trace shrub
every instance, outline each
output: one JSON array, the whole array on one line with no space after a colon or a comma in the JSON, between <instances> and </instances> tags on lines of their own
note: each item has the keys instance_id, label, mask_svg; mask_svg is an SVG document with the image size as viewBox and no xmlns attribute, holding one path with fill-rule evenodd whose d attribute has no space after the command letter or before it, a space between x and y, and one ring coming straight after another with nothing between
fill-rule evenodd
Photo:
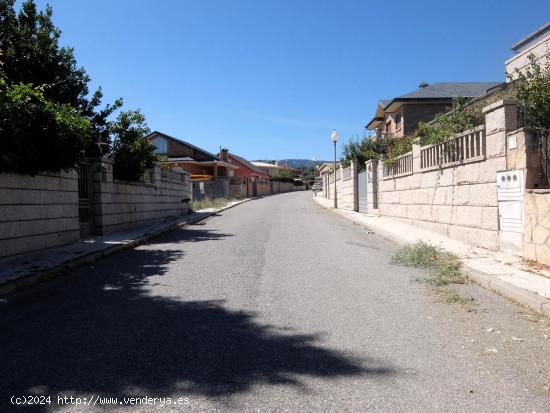
<instances>
[{"instance_id":1,"label":"shrub","mask_svg":"<svg viewBox=\"0 0 550 413\"><path fill-rule=\"evenodd\" d=\"M20 173L33 175L40 171L52 171L67 170L73 168L78 162L90 140L91 124L79 111L67 104L61 104L50 101L45 97L44 92L45 87L34 87L30 84L7 85L3 77L0 81L0 146L2 150L0 157L0 172Z\"/></svg>"},{"instance_id":2,"label":"shrub","mask_svg":"<svg viewBox=\"0 0 550 413\"><path fill-rule=\"evenodd\" d=\"M340 162L347 168L352 160L357 160L359 165L363 165L368 159L381 160L388 164L394 163L397 157L412 150L412 144L415 140L411 137L395 137L391 134L384 134L380 135L373 135L364 137L360 140L356 137L352 137L348 142L344 144L342 149L343 155Z\"/></svg>"},{"instance_id":3,"label":"shrub","mask_svg":"<svg viewBox=\"0 0 550 413\"><path fill-rule=\"evenodd\" d=\"M429 270L429 276L422 280L432 285L439 286L447 285L451 283L462 283L466 280L460 270L461 264L456 255L421 241L415 244L406 246L397 251L391 259L391 263L402 266L406 266L425 269Z\"/></svg>"},{"instance_id":4,"label":"shrub","mask_svg":"<svg viewBox=\"0 0 550 413\"><path fill-rule=\"evenodd\" d=\"M420 145L427 145L441 143L456 134L483 124L482 103L477 103L469 104L469 99L460 96L453 98L452 106L448 112L444 113L440 113L435 116L433 123L420 122L415 133Z\"/></svg>"},{"instance_id":5,"label":"shrub","mask_svg":"<svg viewBox=\"0 0 550 413\"><path fill-rule=\"evenodd\" d=\"M550 129L550 60L547 61L543 68L538 64L534 55L530 55L529 58L531 62L525 73L517 71L517 80L513 83L517 90L517 97L520 102L520 118L526 121L524 126L528 127Z\"/></svg>"},{"instance_id":6,"label":"shrub","mask_svg":"<svg viewBox=\"0 0 550 413\"><path fill-rule=\"evenodd\" d=\"M145 122L144 116L138 111L127 111L121 112L112 126L113 135L112 152L112 157L114 161L114 167L113 174L114 178L129 181L142 181L147 170L153 167L154 163L158 158L154 153L155 147L146 137L150 132Z\"/></svg>"}]
</instances>

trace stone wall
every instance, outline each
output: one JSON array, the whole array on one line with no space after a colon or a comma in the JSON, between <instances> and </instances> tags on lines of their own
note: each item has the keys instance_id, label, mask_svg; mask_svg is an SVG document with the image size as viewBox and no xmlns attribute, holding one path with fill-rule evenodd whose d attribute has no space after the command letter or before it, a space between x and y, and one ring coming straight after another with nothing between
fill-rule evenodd
<instances>
[{"instance_id":1,"label":"stone wall","mask_svg":"<svg viewBox=\"0 0 550 413\"><path fill-rule=\"evenodd\" d=\"M525 216L523 240L523 254L524 258L537 261L550 266L550 189L532 189L525 192L524 197L524 212Z\"/></svg>"},{"instance_id":2,"label":"stone wall","mask_svg":"<svg viewBox=\"0 0 550 413\"><path fill-rule=\"evenodd\" d=\"M188 213L188 204L182 200L192 197L188 175L184 173L162 169L157 165L152 169L149 183L140 183L119 181L113 180L112 169L113 161L109 159L94 160L92 165L93 177L93 234L102 235L168 218L182 215Z\"/></svg>"},{"instance_id":3,"label":"stone wall","mask_svg":"<svg viewBox=\"0 0 550 413\"><path fill-rule=\"evenodd\" d=\"M344 169L345 168L340 167L336 174L336 187L338 208L356 211L358 210L357 187L357 164L354 160L349 167ZM324 181L323 188L328 188L323 193L324 196L329 199L334 199L334 174L327 174L323 176Z\"/></svg>"},{"instance_id":4,"label":"stone wall","mask_svg":"<svg viewBox=\"0 0 550 413\"><path fill-rule=\"evenodd\" d=\"M496 173L507 169L506 146L506 134L517 127L515 101L500 101L485 108L485 127L483 131L483 139L479 144L480 154L463 161L448 161L431 168L421 164L422 147L413 144L413 172L407 176L383 178L383 163L378 167L379 185L378 199L380 215L389 216L410 224L474 245L498 251L500 244ZM475 132L471 133L458 145L461 151L466 151L465 142L472 147L470 138ZM442 157L447 155L440 153Z\"/></svg>"},{"instance_id":5,"label":"stone wall","mask_svg":"<svg viewBox=\"0 0 550 413\"><path fill-rule=\"evenodd\" d=\"M55 173L42 173L32 176L13 174L0 174L0 258L6 258L15 255L57 246L77 241L79 237L78 196L78 180L76 171Z\"/></svg>"},{"instance_id":6,"label":"stone wall","mask_svg":"<svg viewBox=\"0 0 550 413\"><path fill-rule=\"evenodd\" d=\"M507 169L512 170L524 169L524 188L531 189L535 188L539 185L541 168L540 167L540 159L538 133L536 129L521 128L507 133Z\"/></svg>"},{"instance_id":7,"label":"stone wall","mask_svg":"<svg viewBox=\"0 0 550 413\"><path fill-rule=\"evenodd\" d=\"M496 172L505 168L505 158L504 154L485 161L400 177L379 180L378 206L380 215L398 218L401 221L469 243L494 250L498 250L498 211L496 177ZM413 151L413 160L417 159L419 151ZM379 177L383 173L379 167Z\"/></svg>"}]
</instances>

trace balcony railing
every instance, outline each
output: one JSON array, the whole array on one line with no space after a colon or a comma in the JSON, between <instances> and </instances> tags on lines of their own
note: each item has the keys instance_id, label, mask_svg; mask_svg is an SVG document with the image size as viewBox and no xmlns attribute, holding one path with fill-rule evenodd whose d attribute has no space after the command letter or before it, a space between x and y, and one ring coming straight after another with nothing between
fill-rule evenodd
<instances>
[{"instance_id":1,"label":"balcony railing","mask_svg":"<svg viewBox=\"0 0 550 413\"><path fill-rule=\"evenodd\" d=\"M483 125L456 135L443 143L425 146L421 150L421 170L428 170L468 163L484 160L486 156L486 143L485 126Z\"/></svg>"},{"instance_id":2,"label":"balcony railing","mask_svg":"<svg viewBox=\"0 0 550 413\"><path fill-rule=\"evenodd\" d=\"M386 164L383 165L382 176L383 179L387 179L409 175L413 173L413 156L411 151L396 158L395 162L390 165Z\"/></svg>"}]
</instances>

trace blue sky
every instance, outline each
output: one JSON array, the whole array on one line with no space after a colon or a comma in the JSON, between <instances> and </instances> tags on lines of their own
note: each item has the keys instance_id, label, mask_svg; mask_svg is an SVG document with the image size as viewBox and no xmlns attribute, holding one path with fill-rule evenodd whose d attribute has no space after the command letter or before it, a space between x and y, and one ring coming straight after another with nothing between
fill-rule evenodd
<instances>
[{"instance_id":1,"label":"blue sky","mask_svg":"<svg viewBox=\"0 0 550 413\"><path fill-rule=\"evenodd\" d=\"M222 146L250 159L313 158L332 159L331 130L336 127L344 141L355 135L362 136L364 124L372 117L377 101L413 90L423 81L504 81L504 61L511 56L510 45L549 21L550 2L541 0L407 1L295 0L131 0L49 0L54 10L54 21L62 30L62 44L74 47L77 58L93 79L93 85L102 85L107 102L123 96L126 108L140 108L146 116L149 127L188 141L213 152ZM47 1L37 0L39 7L43 8Z\"/></svg>"}]
</instances>

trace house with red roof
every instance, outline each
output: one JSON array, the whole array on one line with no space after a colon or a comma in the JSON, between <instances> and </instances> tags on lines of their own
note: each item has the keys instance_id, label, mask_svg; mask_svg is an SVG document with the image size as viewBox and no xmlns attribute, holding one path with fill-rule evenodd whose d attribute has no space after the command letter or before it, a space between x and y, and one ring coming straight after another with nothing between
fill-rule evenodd
<instances>
[{"instance_id":1,"label":"house with red roof","mask_svg":"<svg viewBox=\"0 0 550 413\"><path fill-rule=\"evenodd\" d=\"M253 164L244 158L234 154L230 153L228 149L224 147L218 155L221 160L238 168L235 170L235 174L232 181L237 183L240 187L240 194L244 197L253 197L266 195L270 194L270 190L269 179L270 175Z\"/></svg>"}]
</instances>

